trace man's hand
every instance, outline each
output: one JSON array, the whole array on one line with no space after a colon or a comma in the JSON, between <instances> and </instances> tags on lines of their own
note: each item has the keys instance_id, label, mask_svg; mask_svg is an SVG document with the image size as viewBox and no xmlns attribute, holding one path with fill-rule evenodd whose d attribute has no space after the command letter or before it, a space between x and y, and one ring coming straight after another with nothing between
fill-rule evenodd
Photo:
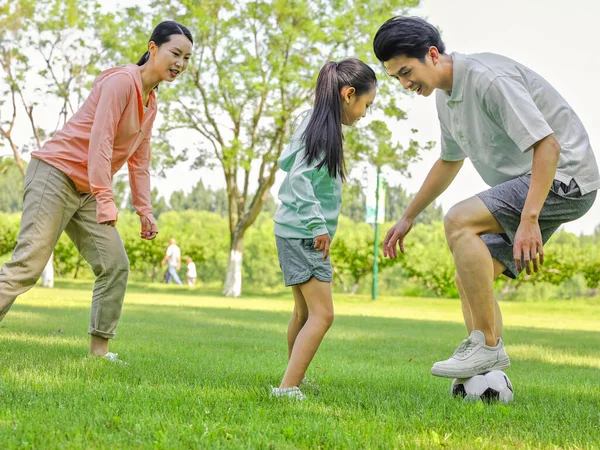
<instances>
[{"instance_id":1,"label":"man's hand","mask_svg":"<svg viewBox=\"0 0 600 450\"><path fill-rule=\"evenodd\" d=\"M538 264L538 254L539 256L539 265L543 264L543 246L542 237L538 221L533 219L528 219L522 218L514 239L513 256L519 273L524 267L527 274L531 274L530 262L533 262L533 271L537 272L539 267Z\"/></svg>"},{"instance_id":2,"label":"man's hand","mask_svg":"<svg viewBox=\"0 0 600 450\"><path fill-rule=\"evenodd\" d=\"M154 218L152 214L149 214L145 216L140 216L141 226L141 231L140 235L142 239L151 240L155 238L158 233L157 225Z\"/></svg>"},{"instance_id":3,"label":"man's hand","mask_svg":"<svg viewBox=\"0 0 600 450\"><path fill-rule=\"evenodd\" d=\"M323 260L326 260L328 255L329 255L329 252L331 241L330 235L328 233L326 234L315 237L315 249L321 251L323 251Z\"/></svg>"},{"instance_id":4,"label":"man's hand","mask_svg":"<svg viewBox=\"0 0 600 450\"><path fill-rule=\"evenodd\" d=\"M384 257L397 258L398 254L397 244L399 246L401 253L404 253L404 238L409 233L413 226L413 222L402 217L388 232L383 242L383 249Z\"/></svg>"}]
</instances>

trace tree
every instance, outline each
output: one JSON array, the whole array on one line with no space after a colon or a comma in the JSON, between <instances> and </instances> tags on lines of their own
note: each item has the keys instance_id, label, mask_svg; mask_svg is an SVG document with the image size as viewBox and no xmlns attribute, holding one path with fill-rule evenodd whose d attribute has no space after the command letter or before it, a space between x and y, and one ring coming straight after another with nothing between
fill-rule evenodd
<instances>
[{"instance_id":1,"label":"tree","mask_svg":"<svg viewBox=\"0 0 600 450\"><path fill-rule=\"evenodd\" d=\"M379 200L382 168L386 166L399 173L409 176L408 167L410 163L419 159L422 151L430 150L433 146L434 142L427 142L424 147L417 141L411 137L407 146L392 141L391 132L386 123L380 120L372 120L362 131L354 130L348 133L348 146L355 160L363 161L375 167L377 172L376 193L376 204L374 226L374 235L373 244L375 248L380 249L378 238ZM383 262L382 252L374 250L372 293L372 299L375 300L377 296L377 279L379 262ZM393 111L394 115L401 120L405 119L405 115ZM416 134L417 130L413 129L411 133Z\"/></svg>"},{"instance_id":2,"label":"tree","mask_svg":"<svg viewBox=\"0 0 600 450\"><path fill-rule=\"evenodd\" d=\"M418 0L395 0L352 2L341 2L337 0L295 1L260 0L251 2L216 0L201 2L174 0L166 5L160 1L153 4L156 19L168 16L187 24L195 38L194 53L186 77L169 87L161 88L161 98L174 100L163 102L164 125L160 131L164 135L175 129L185 129L196 133L198 139L195 144L196 166L212 164L221 167L226 187L230 242L230 253L223 294L233 296L241 295L243 242L245 233L254 222L266 202L278 168L276 162L291 134L296 116L311 104L314 84L319 69L328 60L353 55L368 61L373 61L371 42L377 27L395 13L406 13L409 7L418 6ZM118 32L105 36L105 41L119 56L131 58L142 53L146 37L139 34L141 30L151 28L142 11L129 9L120 20L128 22L127 35ZM131 43L132 38L138 41L136 46Z\"/></svg>"},{"instance_id":3,"label":"tree","mask_svg":"<svg viewBox=\"0 0 600 450\"><path fill-rule=\"evenodd\" d=\"M65 123L68 117L76 111L83 99L83 94L90 72L95 71L95 64L101 56L98 52L96 42L89 37L98 26L102 17L98 2L77 0L8 0L0 6L0 26L9 32L0 34L0 65L3 82L7 87L4 93L10 98L11 114L8 120L0 121L0 135L11 147L15 161L24 177L25 167L20 154L31 146L40 148L47 134L37 123L35 112L39 105L38 98L50 96L60 100L62 104L60 112L57 116L56 128ZM24 111L31 128L30 143L19 148L13 135L19 111ZM48 265L42 276L44 286L53 286L52 266ZM30 56L32 50L36 53L37 59ZM0 112L5 102L0 100ZM31 88L40 85L44 87Z\"/></svg>"},{"instance_id":4,"label":"tree","mask_svg":"<svg viewBox=\"0 0 600 450\"><path fill-rule=\"evenodd\" d=\"M342 197L342 207L341 214L349 218L356 223L364 222L366 214L366 199L365 190L359 180L350 180L343 184Z\"/></svg>"}]
</instances>

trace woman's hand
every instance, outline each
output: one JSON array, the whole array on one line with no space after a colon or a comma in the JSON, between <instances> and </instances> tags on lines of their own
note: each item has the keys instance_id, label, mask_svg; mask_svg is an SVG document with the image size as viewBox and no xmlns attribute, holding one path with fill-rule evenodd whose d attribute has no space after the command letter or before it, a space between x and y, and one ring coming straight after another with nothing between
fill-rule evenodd
<instances>
[{"instance_id":1,"label":"woman's hand","mask_svg":"<svg viewBox=\"0 0 600 450\"><path fill-rule=\"evenodd\" d=\"M155 238L158 233L157 225L154 218L152 214L149 214L145 216L140 216L141 226L141 233L140 235L142 239L151 240Z\"/></svg>"},{"instance_id":2,"label":"woman's hand","mask_svg":"<svg viewBox=\"0 0 600 450\"><path fill-rule=\"evenodd\" d=\"M108 221L100 222L100 224L109 226L114 227L115 227L118 219L118 214L117 216L114 220Z\"/></svg>"}]
</instances>

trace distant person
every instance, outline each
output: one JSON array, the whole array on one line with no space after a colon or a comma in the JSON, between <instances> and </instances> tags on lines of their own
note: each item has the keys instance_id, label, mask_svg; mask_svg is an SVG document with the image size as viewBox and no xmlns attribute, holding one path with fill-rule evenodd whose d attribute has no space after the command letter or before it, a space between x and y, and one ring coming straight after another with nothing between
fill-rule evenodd
<instances>
[{"instance_id":1,"label":"distant person","mask_svg":"<svg viewBox=\"0 0 600 450\"><path fill-rule=\"evenodd\" d=\"M186 274L187 282L189 286L194 286L196 283L197 273L196 266L191 257L187 257L186 261L187 265L187 269Z\"/></svg>"},{"instance_id":2,"label":"distant person","mask_svg":"<svg viewBox=\"0 0 600 450\"><path fill-rule=\"evenodd\" d=\"M188 286L194 286L196 283L197 273L196 266L191 257L188 257L186 261L187 263L187 270L186 274Z\"/></svg>"},{"instance_id":3,"label":"distant person","mask_svg":"<svg viewBox=\"0 0 600 450\"><path fill-rule=\"evenodd\" d=\"M181 252L180 248L176 245L176 241L173 237L169 241L169 246L161 263L163 265L167 264L167 271L165 281L166 284L169 284L172 279L177 285L183 285L178 275L178 271L181 267Z\"/></svg>"},{"instance_id":4,"label":"distant person","mask_svg":"<svg viewBox=\"0 0 600 450\"><path fill-rule=\"evenodd\" d=\"M290 397L300 400L305 398L299 387L307 369L326 333L332 324L334 315L331 285L332 279L332 268L329 256L330 244L337 228L342 198L342 183L347 176L343 145L343 125L352 126L365 115L376 94L376 77L374 71L360 60L350 58L338 62L328 61L321 69L317 80L313 110L305 114L286 149L278 160L279 167L287 173L279 191L280 204L274 218L275 224L274 231L280 265L286 286L291 286L295 302L293 314L288 327L288 352L289 362L280 386L272 389L272 395Z\"/></svg>"},{"instance_id":5,"label":"distant person","mask_svg":"<svg viewBox=\"0 0 600 450\"><path fill-rule=\"evenodd\" d=\"M89 353L117 362L117 354L108 352L108 342L114 337L121 315L129 271L129 261L117 229L118 210L112 187L113 176L124 164L128 165L133 205L141 220L141 238L151 240L158 232L151 205L150 172L152 126L157 112L156 88L163 81L171 82L186 69L192 48L193 40L189 30L176 22L168 21L159 24L151 35L147 51L137 63L111 68L98 75L85 102L69 121L38 150L34 151L24 179L24 200L18 242L11 259L0 270L0 322L18 296L31 288L39 278L61 234L65 231L80 253L91 266L96 278L92 297Z\"/></svg>"},{"instance_id":6,"label":"distant person","mask_svg":"<svg viewBox=\"0 0 600 450\"><path fill-rule=\"evenodd\" d=\"M544 259L543 245L562 224L580 218L591 208L600 185L600 175L586 130L574 110L551 84L528 67L506 57L490 53L469 54L448 53L436 27L419 18L398 16L383 23L373 40L374 52L390 76L398 80L403 88L425 97L435 94L441 133L441 154L401 218L389 231L383 242L384 255L394 258L404 250L404 242L414 223L415 218L450 185L468 157L483 179L491 188L453 206L446 215L444 222L446 237L456 265L456 283L462 302L462 311L469 336L463 340L449 359L435 363L431 370L433 375L452 378L467 378L492 369L503 369L511 365L502 338L502 317L498 303L494 300L493 281L502 274L515 279L523 270L537 272Z\"/></svg>"}]
</instances>

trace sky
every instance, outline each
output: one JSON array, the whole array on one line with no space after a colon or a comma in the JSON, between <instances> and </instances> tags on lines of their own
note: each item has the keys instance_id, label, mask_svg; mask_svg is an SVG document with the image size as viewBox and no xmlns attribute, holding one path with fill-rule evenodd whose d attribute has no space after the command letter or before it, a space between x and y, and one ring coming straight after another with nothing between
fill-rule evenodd
<instances>
[{"instance_id":1,"label":"sky","mask_svg":"<svg viewBox=\"0 0 600 450\"><path fill-rule=\"evenodd\" d=\"M597 86L600 73L600 59L596 57L597 19L600 15L600 3L587 0L502 0L424 0L414 14L425 18L440 28L448 52L457 51L463 53L492 52L510 57L538 72L552 84L572 106L587 129L597 160L600 161L600 91ZM402 142L407 141L411 127L419 130L418 138L424 142L431 140L438 142L436 148L423 156L421 161L410 166L411 178L399 177L391 173L386 173L389 184L400 184L410 192L416 192L439 154L439 128L433 95L427 98L406 95L392 79L386 77L379 71L381 83L395 83L400 106L408 113L408 119L393 129L394 138ZM187 192L201 178L206 185L221 187L225 184L221 172L207 169L191 170L188 164L183 164L166 172L166 178L153 177L153 185L158 187L161 194L168 198L173 191L182 189ZM446 212L454 204L488 188L467 160L455 181L438 200ZM590 234L600 222L600 199L585 217L563 226L568 232ZM139 0L105 0L104 4L108 9L146 3ZM283 176L279 176L272 192L275 196ZM0 155L10 154L7 148L0 149ZM179 140L174 136L174 144Z\"/></svg>"}]
</instances>

